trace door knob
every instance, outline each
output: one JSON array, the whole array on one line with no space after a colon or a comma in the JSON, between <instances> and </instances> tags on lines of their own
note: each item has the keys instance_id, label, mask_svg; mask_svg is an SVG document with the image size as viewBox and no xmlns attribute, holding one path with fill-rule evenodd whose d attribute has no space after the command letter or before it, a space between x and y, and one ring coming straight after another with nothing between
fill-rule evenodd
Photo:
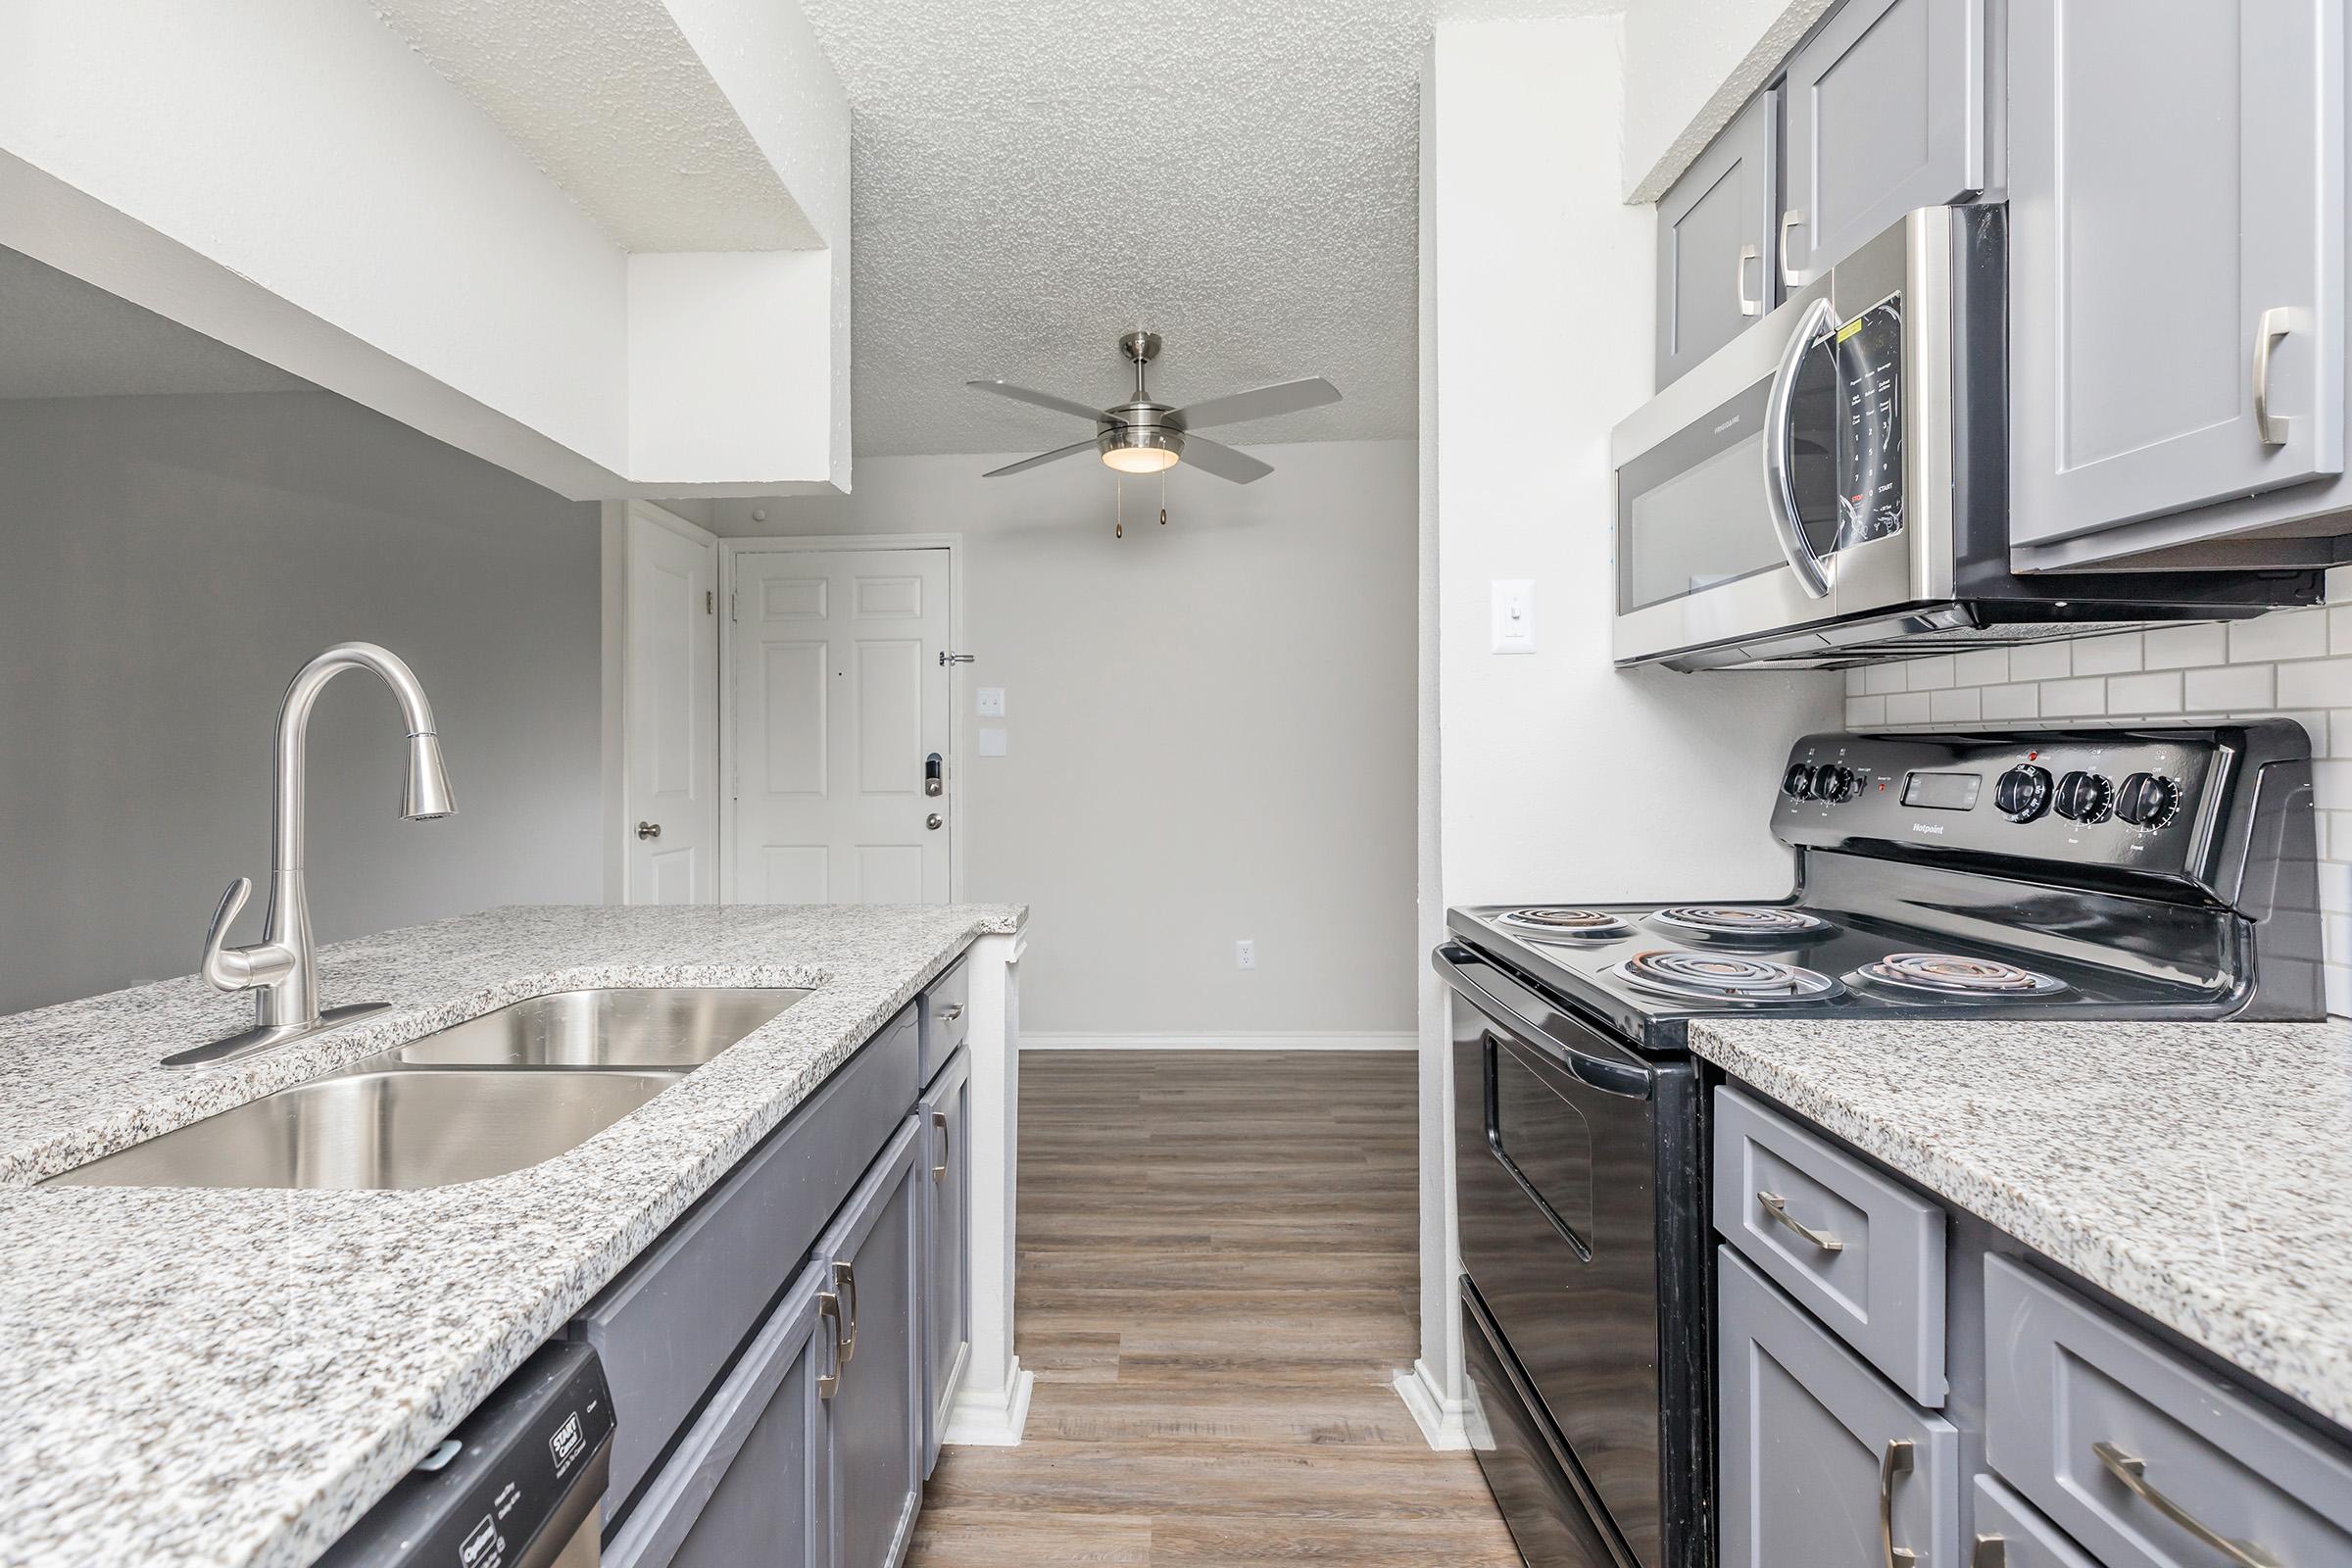
<instances>
[{"instance_id":1,"label":"door knob","mask_svg":"<svg viewBox=\"0 0 2352 1568\"><path fill-rule=\"evenodd\" d=\"M944 818L940 813L932 812L927 815L926 822L927 829L935 831L944 826Z\"/></svg>"},{"instance_id":2,"label":"door knob","mask_svg":"<svg viewBox=\"0 0 2352 1568\"><path fill-rule=\"evenodd\" d=\"M641 821L636 828L636 836L641 840L659 840L662 830L660 823Z\"/></svg>"}]
</instances>

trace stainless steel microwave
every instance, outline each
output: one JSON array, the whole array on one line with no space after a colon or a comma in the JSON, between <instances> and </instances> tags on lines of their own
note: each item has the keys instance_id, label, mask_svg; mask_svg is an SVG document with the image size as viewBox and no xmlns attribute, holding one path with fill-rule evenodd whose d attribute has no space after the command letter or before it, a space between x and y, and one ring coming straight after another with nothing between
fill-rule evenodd
<instances>
[{"instance_id":1,"label":"stainless steel microwave","mask_svg":"<svg viewBox=\"0 0 2352 1568\"><path fill-rule=\"evenodd\" d=\"M1614 430L1615 662L1693 669L1741 665L1827 666L2119 629L2154 621L2226 619L2321 599L2318 570L2013 574L2007 541L2006 213L1998 204L1913 211L1658 394Z\"/></svg>"}]
</instances>

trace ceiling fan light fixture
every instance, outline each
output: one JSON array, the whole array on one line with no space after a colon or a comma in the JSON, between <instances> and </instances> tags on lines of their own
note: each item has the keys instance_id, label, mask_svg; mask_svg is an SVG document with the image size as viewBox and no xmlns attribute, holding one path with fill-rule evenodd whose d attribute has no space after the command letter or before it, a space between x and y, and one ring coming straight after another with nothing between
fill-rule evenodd
<instances>
[{"instance_id":1,"label":"ceiling fan light fixture","mask_svg":"<svg viewBox=\"0 0 2352 1568\"><path fill-rule=\"evenodd\" d=\"M1180 432L1162 428L1124 426L1103 431L1097 441L1104 465L1120 472L1130 474L1152 474L1161 472L1177 465L1181 458L1183 442Z\"/></svg>"}]
</instances>

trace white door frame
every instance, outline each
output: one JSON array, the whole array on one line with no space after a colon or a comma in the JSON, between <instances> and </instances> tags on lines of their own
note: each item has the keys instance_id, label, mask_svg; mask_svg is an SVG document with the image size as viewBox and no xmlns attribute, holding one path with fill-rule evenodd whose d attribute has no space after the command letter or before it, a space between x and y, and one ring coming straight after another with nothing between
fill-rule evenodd
<instances>
[{"instance_id":1,"label":"white door frame","mask_svg":"<svg viewBox=\"0 0 2352 1568\"><path fill-rule=\"evenodd\" d=\"M715 549L723 543L710 531L653 502L634 499L600 504L601 550L602 671L601 819L605 835L601 858L605 903L621 905L629 903L628 834L635 819L628 796L628 753L626 684L628 638L629 525L632 518L665 529L698 544ZM721 798L720 831L714 838L714 854L724 853L724 802ZM723 662L728 638L714 629ZM716 560L723 579L727 564L723 552ZM716 766L724 768L723 751ZM724 783L723 771L713 775Z\"/></svg>"},{"instance_id":2,"label":"white door frame","mask_svg":"<svg viewBox=\"0 0 2352 1568\"><path fill-rule=\"evenodd\" d=\"M964 621L960 533L901 533L882 535L806 535L719 539L719 582L727 612L721 626L719 671L719 883L721 904L735 903L734 842L736 833L735 759L735 606L738 557L746 554L943 549L947 552L949 587L949 646L956 651ZM965 848L969 823L963 776L959 765L964 693L961 664L950 665L949 750L944 760L951 840L949 903L960 903L965 895Z\"/></svg>"}]
</instances>

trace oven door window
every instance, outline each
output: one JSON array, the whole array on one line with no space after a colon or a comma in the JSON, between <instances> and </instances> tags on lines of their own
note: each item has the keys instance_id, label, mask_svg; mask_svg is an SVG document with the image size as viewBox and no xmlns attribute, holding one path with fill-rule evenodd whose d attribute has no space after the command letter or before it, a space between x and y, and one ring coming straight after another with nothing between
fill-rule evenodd
<instances>
[{"instance_id":1,"label":"oven door window","mask_svg":"<svg viewBox=\"0 0 2352 1568\"><path fill-rule=\"evenodd\" d=\"M1576 1104L1556 1091L1511 1043L1491 1032L1485 1038L1488 1143L1492 1152L1523 1192L1585 1261L1592 1257L1592 1142L1590 1128Z\"/></svg>"}]
</instances>

